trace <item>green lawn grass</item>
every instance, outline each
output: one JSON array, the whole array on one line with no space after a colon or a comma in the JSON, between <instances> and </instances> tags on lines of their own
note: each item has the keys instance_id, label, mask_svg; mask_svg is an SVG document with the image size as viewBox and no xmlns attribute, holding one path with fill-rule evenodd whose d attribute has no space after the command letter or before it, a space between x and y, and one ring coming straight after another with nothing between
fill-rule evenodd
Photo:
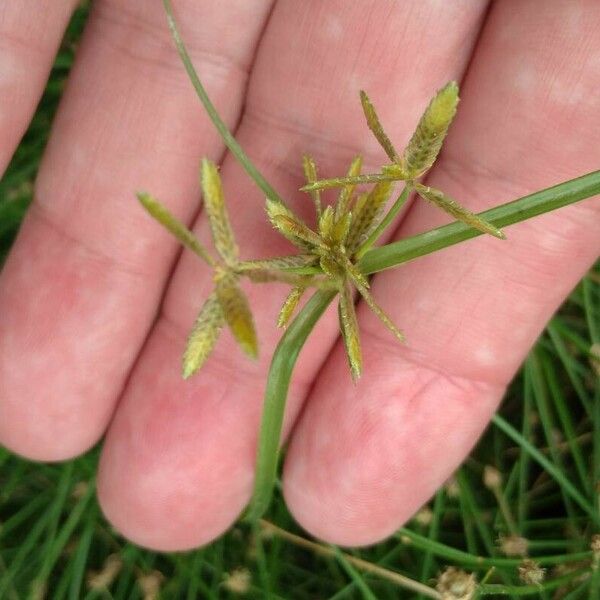
<instances>
[{"instance_id":1,"label":"green lawn grass","mask_svg":"<svg viewBox=\"0 0 600 600\"><path fill-rule=\"evenodd\" d=\"M451 564L477 576L480 596L600 599L600 557L590 551L593 534L600 532L600 405L599 364L593 365L591 345L600 343L600 269L597 265L584 279L546 329L510 387L501 410L469 458L452 479L416 517L389 540L371 548L343 553L332 547L314 543L294 524L278 494L265 522L255 527L239 525L209 547L182 554L159 554L140 549L120 537L101 516L94 494L94 477L98 456L97 448L75 461L59 465L32 464L0 449L0 599L62 598L224 598L228 597L310 599L437 597L436 578ZM6 255L32 196L32 183L87 11L79 8L69 28L38 111L0 185L0 263ZM543 584L525 584L518 576L522 558L508 553L517 536L527 539L527 551L546 571ZM418 582L427 585L420 592Z\"/></svg>"}]
</instances>

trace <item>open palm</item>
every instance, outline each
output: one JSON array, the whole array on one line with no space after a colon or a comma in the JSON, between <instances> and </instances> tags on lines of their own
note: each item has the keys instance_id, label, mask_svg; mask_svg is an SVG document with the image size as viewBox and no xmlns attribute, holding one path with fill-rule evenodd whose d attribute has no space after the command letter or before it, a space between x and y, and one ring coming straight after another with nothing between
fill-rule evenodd
<instances>
[{"instance_id":1,"label":"open palm","mask_svg":"<svg viewBox=\"0 0 600 600\"><path fill-rule=\"evenodd\" d=\"M280 333L273 324L287 289L279 284L249 288L262 351L256 364L246 360L227 333L197 378L181 380L180 358L190 326L212 286L210 271L142 212L133 191L148 188L205 240L209 238L207 220L198 210L198 160L205 155L219 163L237 240L246 259L284 254L292 249L267 225L263 198L222 144L200 106L172 44L160 1L96 0L36 183L36 198L0 278L0 441L16 452L38 460L64 460L85 451L106 433L98 481L100 500L106 515L122 533L143 545L167 551L208 543L233 523L251 494L259 417L269 359ZM434 91L451 78L461 81L461 106L441 156L426 180L476 212L596 168L600 162L600 6L593 0L424 1L419 3L268 0L177 0L175 7L190 54L211 96L246 151L284 198L301 212L311 210L310 200L296 190L302 185L301 152L313 154L323 176L342 175L354 154L363 153L366 173L377 169L386 158L364 125L357 90L367 90L394 140L406 140ZM600 253L598 202L592 200L508 229L508 243L485 236L373 278L374 295L406 334L408 346L399 346L364 306L358 306L366 374L353 385L333 314L320 322L302 355L290 391L285 430L290 438L283 478L287 503L302 527L327 541L349 545L373 543L389 534L425 502L467 454L500 401L504 389L548 318ZM6 166L35 106L75 0L53 1L41 21L29 2L16 0L0 10L0 106L0 172ZM444 222L444 214L420 202L404 214L395 237L411 235Z\"/></svg>"}]
</instances>

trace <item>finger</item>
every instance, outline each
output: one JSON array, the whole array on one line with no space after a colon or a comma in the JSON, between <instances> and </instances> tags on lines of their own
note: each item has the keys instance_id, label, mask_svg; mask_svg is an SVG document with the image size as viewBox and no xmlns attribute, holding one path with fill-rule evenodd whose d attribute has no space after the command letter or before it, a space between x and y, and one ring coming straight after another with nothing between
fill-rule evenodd
<instances>
[{"instance_id":1,"label":"finger","mask_svg":"<svg viewBox=\"0 0 600 600\"><path fill-rule=\"evenodd\" d=\"M371 544L390 534L425 502L458 465L478 438L500 399L505 387L553 311L598 256L600 212L597 198L507 229L506 243L485 236L375 277L373 293L406 332L408 347L399 347L364 308L360 309L366 375L357 387L352 387L345 373L343 350L338 346L323 371L292 440L285 469L285 497L295 516L306 529L325 540L346 545ZM463 86L461 107L440 162L430 178L433 184L478 211L597 168L600 103L595 91L600 83L600 70L592 65L600 53L600 42L594 33L600 25L600 9L594 1L572 2L553 0L544 11L532 0L494 4ZM445 216L420 203L412 209L397 236L408 236L443 223Z\"/></svg>"},{"instance_id":2,"label":"finger","mask_svg":"<svg viewBox=\"0 0 600 600\"><path fill-rule=\"evenodd\" d=\"M106 439L99 477L99 496L106 515L120 531L140 544L162 549L183 549L207 542L228 527L248 500L252 484L258 424L269 358L280 333L275 327L277 311L287 292L282 286L253 287L249 290L260 342L260 361L247 363L226 332L198 377L182 383L179 364L186 336L211 285L206 267L186 254L178 266L159 321L136 368ZM299 195L302 150L313 150L324 174L344 172L358 148L364 126L357 93L361 85L373 91L399 135L407 136L419 108L441 81L460 75L469 56L470 44L476 35L485 3L448 3L423 2L408 9L407 5L390 2L345 3L295 2L278 2L260 46L238 138L261 170L291 205L311 208L310 198ZM266 257L294 251L266 222L263 197L228 156L222 168L225 196L244 258ZM290 427L310 384L338 332L332 319L321 325L301 360L289 397L286 430ZM395 47L399 30L408 38L427 27L438 44L424 51L411 44ZM389 86L396 72L414 72L417 80L415 86ZM202 240L209 237L203 214L196 228ZM453 30L441 35L449 18L454 23Z\"/></svg>"},{"instance_id":3,"label":"finger","mask_svg":"<svg viewBox=\"0 0 600 600\"><path fill-rule=\"evenodd\" d=\"M166 201L183 221L190 220L197 207L197 162L202 153L218 157L223 148L208 119L202 113L170 38L164 13L159 2L101 0L95 4L54 128L37 182L36 199L4 270L0 284L0 440L16 452L38 459L62 459L75 455L96 442L104 430L133 363L156 314L163 287L178 252L177 242L157 229L138 204L133 193L144 186ZM200 68L206 73L207 85L216 102L227 105L224 118L232 127L238 118L254 46L270 7L268 0L228 3L226 8L216 2L177 2L187 16L183 32L196 35L190 51ZM243 18L246 26L231 37L232 15Z\"/></svg>"},{"instance_id":4,"label":"finger","mask_svg":"<svg viewBox=\"0 0 600 600\"><path fill-rule=\"evenodd\" d=\"M61 0L52 3L44 9L44 17L40 20L37 8L23 0L17 0L6 4L0 10L0 107L0 138L2 142L0 149L0 175L3 173L15 149L26 129L41 95L64 31L77 0Z\"/></svg>"}]
</instances>

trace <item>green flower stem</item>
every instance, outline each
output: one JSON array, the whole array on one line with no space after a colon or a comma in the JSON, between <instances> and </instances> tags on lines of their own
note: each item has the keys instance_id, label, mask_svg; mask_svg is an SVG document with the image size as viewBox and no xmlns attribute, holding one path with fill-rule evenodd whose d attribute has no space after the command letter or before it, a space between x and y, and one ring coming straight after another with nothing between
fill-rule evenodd
<instances>
[{"instance_id":1,"label":"green flower stem","mask_svg":"<svg viewBox=\"0 0 600 600\"><path fill-rule=\"evenodd\" d=\"M600 193L600 171L595 171L590 173L529 195L480 213L480 216L498 227L505 227L557 209ZM373 249L364 256L360 263L361 270L365 273L373 273L387 269L483 234L461 222L455 222L450 224Z\"/></svg>"},{"instance_id":2,"label":"green flower stem","mask_svg":"<svg viewBox=\"0 0 600 600\"><path fill-rule=\"evenodd\" d=\"M268 507L276 479L281 431L288 387L295 361L302 346L318 319L334 296L334 292L318 291L290 326L275 350L268 377L260 434L255 487L250 506L246 513L246 518L255 519L261 516ZM564 206L600 193L600 171L594 172L486 211L482 216L499 227L504 227ZM459 221L421 234L369 251L359 263L362 273L372 273L383 270L483 234ZM576 489L568 488L567 493L597 522L597 514ZM553 464L541 464L554 474Z\"/></svg>"},{"instance_id":3,"label":"green flower stem","mask_svg":"<svg viewBox=\"0 0 600 600\"><path fill-rule=\"evenodd\" d=\"M400 195L396 200L386 215L358 250L356 254L357 258L361 258L368 252L394 219L405 204L412 188L407 184Z\"/></svg>"},{"instance_id":4,"label":"green flower stem","mask_svg":"<svg viewBox=\"0 0 600 600\"><path fill-rule=\"evenodd\" d=\"M221 118L200 80L181 37L174 16L171 0L162 0L167 17L170 30L179 54L194 88L203 106L226 146L236 158L251 178L269 199L285 204L279 195L254 165Z\"/></svg>"},{"instance_id":5,"label":"green flower stem","mask_svg":"<svg viewBox=\"0 0 600 600\"><path fill-rule=\"evenodd\" d=\"M269 371L265 395L257 454L257 462L253 497L244 516L245 520L253 521L262 516L268 507L276 481L282 425L291 375L301 348L317 322L335 296L337 292L319 290L314 294L288 328L280 340L274 353Z\"/></svg>"}]
</instances>

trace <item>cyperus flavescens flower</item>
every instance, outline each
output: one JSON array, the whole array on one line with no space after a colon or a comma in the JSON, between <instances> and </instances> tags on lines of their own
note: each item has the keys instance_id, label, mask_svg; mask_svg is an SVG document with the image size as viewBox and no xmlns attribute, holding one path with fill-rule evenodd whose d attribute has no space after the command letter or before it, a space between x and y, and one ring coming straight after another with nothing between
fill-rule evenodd
<instances>
[{"instance_id":1,"label":"cyperus flavescens flower","mask_svg":"<svg viewBox=\"0 0 600 600\"><path fill-rule=\"evenodd\" d=\"M248 300L238 284L242 276L258 283L277 281L292 285L278 317L278 327L286 327L308 286L333 290L339 294L338 310L339 324L353 379L357 380L362 370L362 358L353 292L354 287L372 310L397 339L404 340L403 335L372 297L366 275L360 271L359 261L397 211L394 206L382 220L381 216L396 180L403 180L408 185L402 199L410 189L468 225L497 237L503 237L502 232L486 221L462 207L442 192L415 181L434 164L455 112L458 101L458 86L452 81L437 93L423 114L405 150L399 155L384 131L373 106L366 94L361 91L361 101L368 125L392 162L383 166L379 174L361 175L362 158L356 157L352 162L345 177L318 181L316 163L307 155L302 160L307 184L302 190L309 192L315 206L316 224L312 228L281 201L268 198L266 204L267 215L274 228L299 249L299 254L260 260L241 261L225 205L222 186L216 165L205 159L201 166L201 185L214 246L219 258L213 257L188 228L148 194L142 193L137 195L148 212L213 269L214 290L205 302L192 329L183 358L183 377L187 378L198 371L211 353L223 327L227 325L243 351L254 359L258 354L258 341ZM341 187L336 203L327 205L322 202L321 189ZM357 194L358 184L371 185L369 190Z\"/></svg>"}]
</instances>

